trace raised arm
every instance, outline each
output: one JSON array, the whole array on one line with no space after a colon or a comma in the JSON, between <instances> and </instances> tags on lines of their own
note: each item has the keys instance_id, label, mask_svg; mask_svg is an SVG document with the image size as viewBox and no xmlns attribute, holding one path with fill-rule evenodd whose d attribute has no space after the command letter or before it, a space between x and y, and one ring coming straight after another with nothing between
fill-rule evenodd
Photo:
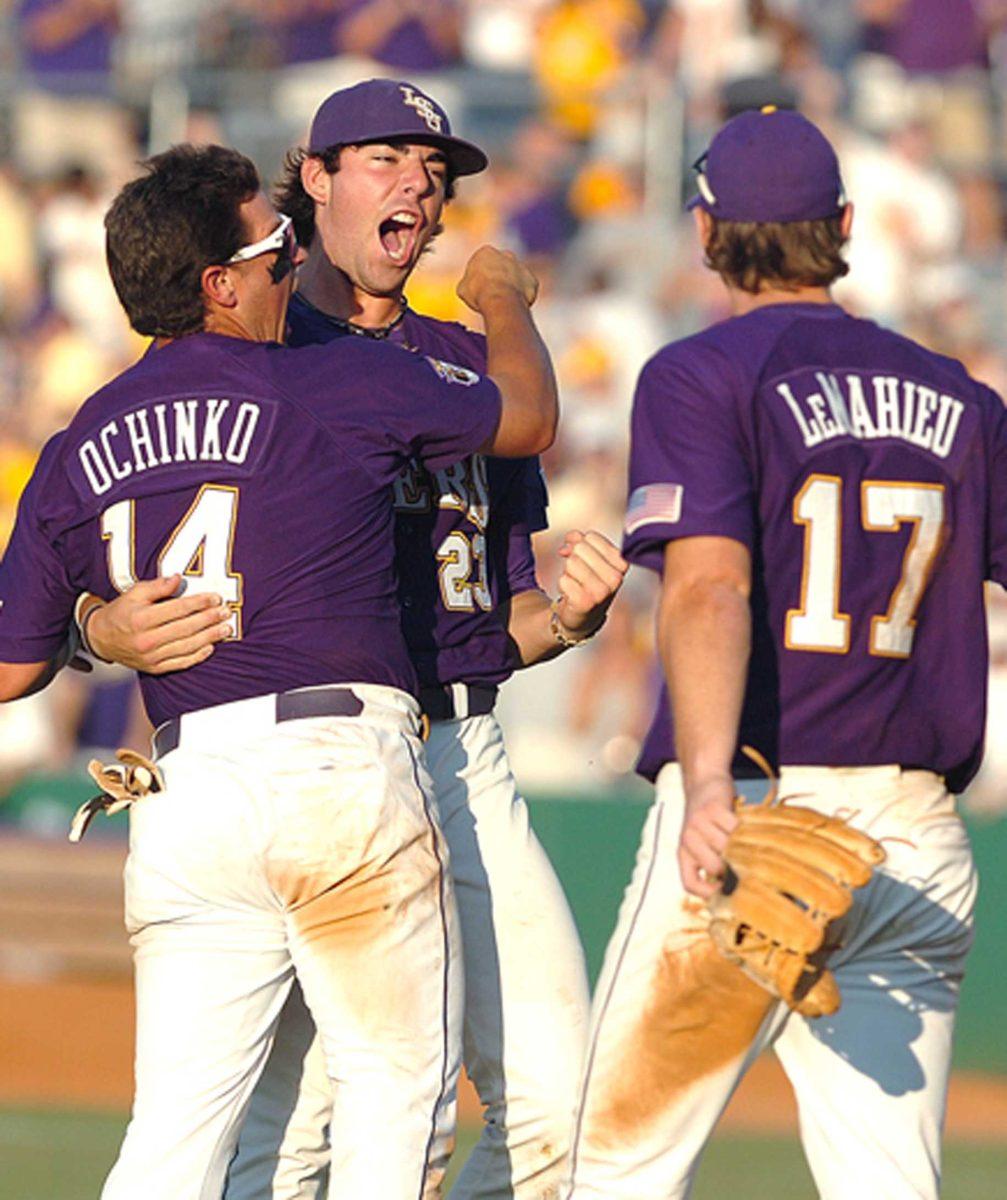
<instances>
[{"instance_id":1,"label":"raised arm","mask_svg":"<svg viewBox=\"0 0 1007 1200\"><path fill-rule=\"evenodd\" d=\"M558 395L550 356L530 314L539 287L533 274L512 253L484 245L472 255L456 291L464 302L483 317L487 341L487 374L498 385L503 401L500 420L494 437L479 449L484 453L504 457L518 457L540 453L553 443L558 422Z\"/></svg>"},{"instance_id":2,"label":"raised arm","mask_svg":"<svg viewBox=\"0 0 1007 1200\"><path fill-rule=\"evenodd\" d=\"M534 589L519 593L511 599L507 616L508 634L516 646L522 667L549 660L594 636L604 623L610 606L620 588L628 566L613 543L600 532L575 530L567 533L559 553L565 560L564 569L558 581L559 598L554 602L541 590Z\"/></svg>"}]
</instances>

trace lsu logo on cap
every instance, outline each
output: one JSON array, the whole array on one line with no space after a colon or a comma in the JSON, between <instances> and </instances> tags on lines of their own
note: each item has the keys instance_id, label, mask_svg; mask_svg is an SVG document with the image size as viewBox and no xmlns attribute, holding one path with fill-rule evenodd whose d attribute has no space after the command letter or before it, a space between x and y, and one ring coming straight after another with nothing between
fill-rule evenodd
<instances>
[{"instance_id":1,"label":"lsu logo on cap","mask_svg":"<svg viewBox=\"0 0 1007 1200\"><path fill-rule=\"evenodd\" d=\"M443 116L432 100L408 85L400 85L400 90L403 95L403 104L413 108L424 121L431 132L436 133L442 133Z\"/></svg>"}]
</instances>

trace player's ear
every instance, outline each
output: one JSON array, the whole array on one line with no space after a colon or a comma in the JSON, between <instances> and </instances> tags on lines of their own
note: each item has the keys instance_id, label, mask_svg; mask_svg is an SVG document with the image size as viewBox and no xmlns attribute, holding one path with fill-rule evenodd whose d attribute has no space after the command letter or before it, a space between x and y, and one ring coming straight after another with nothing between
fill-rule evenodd
<instances>
[{"instance_id":1,"label":"player's ear","mask_svg":"<svg viewBox=\"0 0 1007 1200\"><path fill-rule=\"evenodd\" d=\"M847 202L842 211L840 217L841 222L840 227L843 238L847 240L850 238L854 212L854 207L852 202Z\"/></svg>"},{"instance_id":2,"label":"player's ear","mask_svg":"<svg viewBox=\"0 0 1007 1200\"><path fill-rule=\"evenodd\" d=\"M300 171L301 181L306 193L314 202L324 205L329 199L331 192L331 181L332 177L321 158L308 154L301 163Z\"/></svg>"},{"instance_id":3,"label":"player's ear","mask_svg":"<svg viewBox=\"0 0 1007 1200\"><path fill-rule=\"evenodd\" d=\"M231 308L236 306L238 299L234 283L233 274L226 265L215 264L204 269L201 278L201 284L204 297L218 307Z\"/></svg>"},{"instance_id":4,"label":"player's ear","mask_svg":"<svg viewBox=\"0 0 1007 1200\"><path fill-rule=\"evenodd\" d=\"M694 221L701 246L705 249L709 241L713 231L713 220L709 213L701 207L698 206L692 210Z\"/></svg>"}]
</instances>

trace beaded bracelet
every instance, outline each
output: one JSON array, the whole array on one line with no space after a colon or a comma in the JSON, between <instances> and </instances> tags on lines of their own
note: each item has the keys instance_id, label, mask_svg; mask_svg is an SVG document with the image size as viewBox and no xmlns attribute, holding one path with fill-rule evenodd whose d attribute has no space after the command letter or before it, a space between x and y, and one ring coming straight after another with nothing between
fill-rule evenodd
<instances>
[{"instance_id":1,"label":"beaded bracelet","mask_svg":"<svg viewBox=\"0 0 1007 1200\"><path fill-rule=\"evenodd\" d=\"M551 601L549 627L554 638L563 648L575 648L582 645L595 636L605 623L607 612L600 621L592 630L579 636L570 636L563 625L557 609L562 600L558 598Z\"/></svg>"}]
</instances>

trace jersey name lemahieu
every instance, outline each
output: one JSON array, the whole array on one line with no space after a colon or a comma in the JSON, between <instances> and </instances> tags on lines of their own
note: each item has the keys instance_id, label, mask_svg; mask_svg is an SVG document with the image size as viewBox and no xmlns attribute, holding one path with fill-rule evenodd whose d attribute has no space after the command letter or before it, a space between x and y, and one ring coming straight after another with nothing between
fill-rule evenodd
<instances>
[{"instance_id":1,"label":"jersey name lemahieu","mask_svg":"<svg viewBox=\"0 0 1007 1200\"><path fill-rule=\"evenodd\" d=\"M956 363L834 306L795 303L763 307L666 347L643 369L635 401L624 553L632 561L662 570L668 541L692 537L727 537L747 547L752 565L752 641L739 744L758 747L772 762L806 766L894 765L944 774L953 791L966 785L980 761L985 720L987 647L983 591L971 582L979 563L988 579L1007 583L1007 411L999 398ZM674 730L666 697L644 747L640 768L651 777L674 756ZM658 502L666 488L681 488L681 506Z\"/></svg>"},{"instance_id":2,"label":"jersey name lemahieu","mask_svg":"<svg viewBox=\"0 0 1007 1200\"><path fill-rule=\"evenodd\" d=\"M809 448L836 438L847 437L864 440L897 438L946 459L951 452L965 406L961 400L916 381L889 374L862 375L852 372L838 374L815 371L814 377L820 387L814 391L806 391L795 382L778 382L775 389L788 406L797 424L805 446Z\"/></svg>"}]
</instances>

